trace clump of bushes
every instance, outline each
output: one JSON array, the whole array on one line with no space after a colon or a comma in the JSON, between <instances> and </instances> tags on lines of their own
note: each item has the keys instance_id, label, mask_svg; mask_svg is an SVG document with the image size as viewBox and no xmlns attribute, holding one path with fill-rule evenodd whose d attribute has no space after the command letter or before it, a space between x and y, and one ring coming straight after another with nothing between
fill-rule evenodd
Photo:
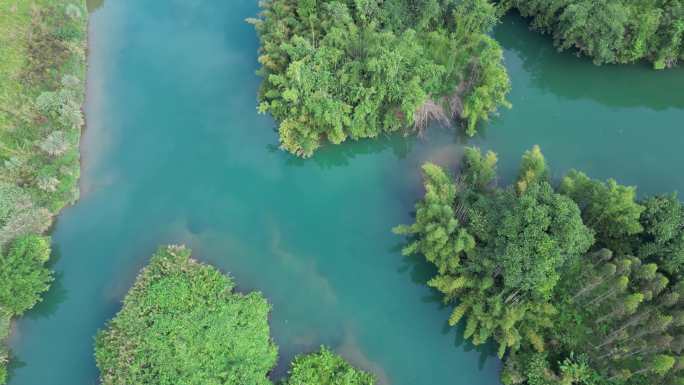
<instances>
[{"instance_id":1,"label":"clump of bushes","mask_svg":"<svg viewBox=\"0 0 684 385\"><path fill-rule=\"evenodd\" d=\"M26 235L18 238L11 242L5 251L0 254L0 308L12 316L21 315L41 300L41 296L49 287L53 279L51 271L45 267L50 255L49 238L33 235Z\"/></svg>"},{"instance_id":2,"label":"clump of bushes","mask_svg":"<svg viewBox=\"0 0 684 385\"><path fill-rule=\"evenodd\" d=\"M234 291L234 281L214 268L200 263L190 257L190 250L182 246L167 246L159 249L153 256L148 266L144 268L124 300L123 308L96 337L95 356L103 384L173 385L178 384L271 384L268 375L275 365L277 357L277 348L270 338L268 319L270 306L260 293L239 294ZM320 352L297 357L292 365L289 379L283 381L284 385L328 384L333 385L373 385L373 376L352 367L340 357L323 347Z\"/></svg>"},{"instance_id":3,"label":"clump of bushes","mask_svg":"<svg viewBox=\"0 0 684 385\"><path fill-rule=\"evenodd\" d=\"M96 358L103 384L219 384L268 384L267 374L275 364L278 351L270 338L268 322L269 305L260 293L241 294L233 292L234 284L232 280L215 269L191 259L189 249L182 247L171 246L159 249L127 295L122 309L96 338Z\"/></svg>"},{"instance_id":4,"label":"clump of bushes","mask_svg":"<svg viewBox=\"0 0 684 385\"><path fill-rule=\"evenodd\" d=\"M429 0L420 5L410 0L347 0L268 0L261 3L262 11L259 18L250 20L255 25L261 41L259 62L262 66L258 73L264 78L259 95L259 112L271 114L279 123L280 144L283 149L299 156L308 157L324 142L337 144L349 139L373 138L386 133L415 130L421 132L431 120L447 124L453 120L462 121L469 136L475 133L478 122L486 120L501 106L508 106L505 96L511 86L502 62L502 48L487 34L497 22L496 8L486 0Z\"/></svg>"},{"instance_id":5,"label":"clump of bushes","mask_svg":"<svg viewBox=\"0 0 684 385\"><path fill-rule=\"evenodd\" d=\"M613 63L629 63L645 59L652 62L656 69L672 67L684 58L684 2L676 0L640 1L616 0L512 0L510 4L518 9L523 16L532 17L532 27L553 36L554 41L560 50L574 49L579 53L591 57L596 64Z\"/></svg>"},{"instance_id":6,"label":"clump of bushes","mask_svg":"<svg viewBox=\"0 0 684 385\"><path fill-rule=\"evenodd\" d=\"M436 165L425 164L425 197L416 204L416 223L397 227L395 231L412 239L403 252L408 255L418 254L437 267L437 273L427 284L443 294L444 302L454 306L448 323L455 325L465 320L465 337L477 345L492 340L499 345L499 356L506 359L501 381L505 384L550 385L554 384L603 385L682 384L684 380L684 269L684 207L674 194L637 199L636 189L610 180L606 182L595 180L578 171L570 171L557 187L551 184L545 160L536 146L524 154L518 179L512 186L500 187L496 185L496 155L471 148L466 149L460 172L455 178Z\"/></svg>"},{"instance_id":7,"label":"clump of bushes","mask_svg":"<svg viewBox=\"0 0 684 385\"><path fill-rule=\"evenodd\" d=\"M25 235L17 238L4 247L0 248L0 341L4 341L9 335L11 318L22 314L33 307L37 303L41 301L42 294L47 291L53 279L52 272L45 266L50 256L49 238L33 235ZM3 343L0 347L0 384L4 384L7 379L7 365L9 358L8 350Z\"/></svg>"},{"instance_id":8,"label":"clump of bushes","mask_svg":"<svg viewBox=\"0 0 684 385\"><path fill-rule=\"evenodd\" d=\"M373 385L376 379L370 374L357 369L353 367L341 357L333 353L325 347L321 347L320 351L313 353L297 356L292 363L288 378L283 383L283 385L319 385L323 384L332 385Z\"/></svg>"},{"instance_id":9,"label":"clump of bushes","mask_svg":"<svg viewBox=\"0 0 684 385\"><path fill-rule=\"evenodd\" d=\"M9 336L10 328L11 316L8 310L0 308L0 341L4 340ZM5 384L7 380L7 370L6 366L8 362L9 358L9 354L7 348L2 344L0 344L0 384Z\"/></svg>"},{"instance_id":10,"label":"clump of bushes","mask_svg":"<svg viewBox=\"0 0 684 385\"><path fill-rule=\"evenodd\" d=\"M39 236L49 228L52 218L66 205L74 202L78 197L79 157L78 144L84 121L81 107L84 99L85 57L87 13L84 0L20 0L0 3L0 68L2 80L0 87L0 343L6 338L11 317L20 315L40 300L40 295L47 289L52 278L45 265L49 255L48 239ZM0 350L0 385L5 383L8 354L4 345Z\"/></svg>"}]
</instances>

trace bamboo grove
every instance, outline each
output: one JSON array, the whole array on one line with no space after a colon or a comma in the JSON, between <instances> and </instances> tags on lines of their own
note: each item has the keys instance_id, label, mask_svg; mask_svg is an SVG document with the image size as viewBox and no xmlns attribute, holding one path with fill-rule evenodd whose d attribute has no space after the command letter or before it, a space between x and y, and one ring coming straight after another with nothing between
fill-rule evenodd
<instances>
[{"instance_id":1,"label":"bamboo grove","mask_svg":"<svg viewBox=\"0 0 684 385\"><path fill-rule=\"evenodd\" d=\"M302 157L310 157L323 142L337 144L349 139L370 138L393 132L421 132L431 120L448 125L455 121L462 122L468 135L475 135L478 122L488 119L499 107L509 105L505 98L510 86L499 44L487 34L498 21L497 8L486 0L332 0L267 0L261 2L262 11L259 18L248 20L255 25L261 41L259 61L262 67L258 72L264 79L259 94L259 112L270 114L278 122L281 148Z\"/></svg>"},{"instance_id":2,"label":"bamboo grove","mask_svg":"<svg viewBox=\"0 0 684 385\"><path fill-rule=\"evenodd\" d=\"M684 3L680 0L512 0L503 2L517 8L523 16L531 18L531 24L534 29L551 35L559 50L572 49L578 53L589 56L596 64L629 63L645 60L652 62L655 69L674 67L684 56Z\"/></svg>"},{"instance_id":3,"label":"bamboo grove","mask_svg":"<svg viewBox=\"0 0 684 385\"><path fill-rule=\"evenodd\" d=\"M467 147L459 173L452 177L435 164L424 164L425 197L416 204L415 224L396 227L395 232L410 237L404 253L421 255L437 267L437 273L427 284L443 294L444 301L454 306L449 322L452 326L465 321L465 337L477 345L491 341L498 345L498 355L506 360L501 378L504 384L550 385L555 384L615 385L684 384L684 288L682 269L684 261L684 208L675 195L661 195L637 200L636 188L620 185L615 180L597 181L578 171L570 171L556 187L551 183L546 163L538 146L523 155L519 176L514 184L504 187L497 186L496 154Z\"/></svg>"}]
</instances>

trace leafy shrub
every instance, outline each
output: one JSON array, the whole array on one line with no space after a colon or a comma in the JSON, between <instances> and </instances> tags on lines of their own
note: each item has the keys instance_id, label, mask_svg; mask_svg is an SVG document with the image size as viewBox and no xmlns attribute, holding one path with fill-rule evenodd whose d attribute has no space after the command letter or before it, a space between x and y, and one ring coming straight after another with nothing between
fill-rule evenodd
<instances>
[{"instance_id":1,"label":"leafy shrub","mask_svg":"<svg viewBox=\"0 0 684 385\"><path fill-rule=\"evenodd\" d=\"M26 235L18 238L9 244L8 248L0 256L0 308L4 309L13 315L21 315L41 300L41 296L49 287L53 279L51 271L45 266L50 256L49 239L35 235Z\"/></svg>"},{"instance_id":2,"label":"leafy shrub","mask_svg":"<svg viewBox=\"0 0 684 385\"><path fill-rule=\"evenodd\" d=\"M278 121L281 147L298 156L309 157L324 141L337 144L349 139L373 138L385 133L412 130L421 132L431 120L448 124L453 119L462 120L469 136L475 133L477 123L488 118L500 106L508 106L505 97L511 85L502 63L503 57L500 46L487 35L497 21L495 7L486 0L428 0L421 5L409 0L330 0L324 1L268 0L260 3L262 8L260 18L249 20L255 25L261 41L259 74L264 78L259 94L259 112L270 114Z\"/></svg>"},{"instance_id":3,"label":"leafy shrub","mask_svg":"<svg viewBox=\"0 0 684 385\"><path fill-rule=\"evenodd\" d=\"M267 375L276 363L277 349L270 339L268 321L269 305L260 293L239 294L233 292L234 282L214 268L200 263L190 258L190 250L179 246L162 247L154 254L149 265L142 271L124 300L123 308L96 337L95 354L103 384L169 385L184 384L270 384Z\"/></svg>"},{"instance_id":4,"label":"leafy shrub","mask_svg":"<svg viewBox=\"0 0 684 385\"><path fill-rule=\"evenodd\" d=\"M354 368L341 357L333 353L325 347L321 347L320 352L297 356L292 363L288 378L282 385L373 385L375 381L374 377L370 374Z\"/></svg>"},{"instance_id":5,"label":"leafy shrub","mask_svg":"<svg viewBox=\"0 0 684 385\"><path fill-rule=\"evenodd\" d=\"M12 240L26 233L42 233L49 227L51 220L51 215L49 211L35 206L29 194L24 190L18 187L2 182L0 182L0 248Z\"/></svg>"},{"instance_id":6,"label":"leafy shrub","mask_svg":"<svg viewBox=\"0 0 684 385\"><path fill-rule=\"evenodd\" d=\"M555 42L559 49L575 49L580 53L591 57L596 64L611 63L629 63L644 59L651 61L656 69L660 69L675 66L679 60L684 59L684 4L681 0L651 1L606 0L511 0L512 5L521 11L521 15L532 17L532 26L546 33L552 34Z\"/></svg>"},{"instance_id":7,"label":"leafy shrub","mask_svg":"<svg viewBox=\"0 0 684 385\"><path fill-rule=\"evenodd\" d=\"M6 309L0 307L0 341L2 341L9 336L11 315ZM4 385L7 380L7 364L9 359L8 354L6 347L0 344L0 385Z\"/></svg>"}]
</instances>

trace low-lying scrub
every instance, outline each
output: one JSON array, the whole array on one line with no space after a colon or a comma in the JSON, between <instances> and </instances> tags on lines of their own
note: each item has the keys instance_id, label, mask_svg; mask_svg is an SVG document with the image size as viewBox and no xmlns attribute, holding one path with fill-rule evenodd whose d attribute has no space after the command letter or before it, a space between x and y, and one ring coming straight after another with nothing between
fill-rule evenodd
<instances>
[{"instance_id":1,"label":"low-lying scrub","mask_svg":"<svg viewBox=\"0 0 684 385\"><path fill-rule=\"evenodd\" d=\"M50 280L44 265L49 255L48 241L40 237L50 226L53 218L64 206L73 203L78 198L79 154L78 144L84 121L81 108L84 99L87 13L84 0L11 0L0 2L0 106L0 254L0 269L10 266L13 274L4 271L0 285L0 322L0 345L8 333L9 318L24 312L39 300L39 294L46 290ZM0 385L6 381L7 350L3 346L0 350ZM26 250L23 254L16 251L22 248Z\"/></svg>"}]
</instances>

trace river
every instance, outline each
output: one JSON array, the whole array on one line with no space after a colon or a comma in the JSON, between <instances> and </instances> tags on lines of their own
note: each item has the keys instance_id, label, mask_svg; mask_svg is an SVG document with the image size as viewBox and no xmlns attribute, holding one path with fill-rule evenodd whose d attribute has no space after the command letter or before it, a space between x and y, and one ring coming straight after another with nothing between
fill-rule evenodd
<instances>
[{"instance_id":1,"label":"river","mask_svg":"<svg viewBox=\"0 0 684 385\"><path fill-rule=\"evenodd\" d=\"M252 27L243 21L257 12L256 0L182 0L150 1L117 0L99 4L91 16L87 114L88 126L82 141L82 199L59 216L53 235L55 282L45 300L18 322L10 341L14 356L10 385L89 385L98 383L92 345L94 333L119 310L122 298L158 244L187 243L197 257L233 275L241 291L261 290L273 305L271 324L273 338L280 348L280 360L272 379L282 378L293 355L327 344L356 364L375 373L381 385L497 385L500 363L490 347L474 348L460 337L462 331L446 326L449 311L423 283L432 272L423 262L399 255L403 240L390 232L394 225L410 222L414 202L421 194L419 167L426 159L455 167L465 143L498 151L503 183L511 180L522 152L535 144L541 145L556 179L573 166L600 178L616 177L623 184L637 184L645 194L684 190L684 70L654 72L644 65L594 67L589 61L555 51L549 38L530 32L518 15L508 15L494 34L503 45L513 88L510 98L514 109L502 111L477 138L468 141L451 130L433 127L424 139L397 136L322 148L313 159L300 160L278 150L274 121L256 114L256 93L260 80L255 74L258 42Z\"/></svg>"}]
</instances>

